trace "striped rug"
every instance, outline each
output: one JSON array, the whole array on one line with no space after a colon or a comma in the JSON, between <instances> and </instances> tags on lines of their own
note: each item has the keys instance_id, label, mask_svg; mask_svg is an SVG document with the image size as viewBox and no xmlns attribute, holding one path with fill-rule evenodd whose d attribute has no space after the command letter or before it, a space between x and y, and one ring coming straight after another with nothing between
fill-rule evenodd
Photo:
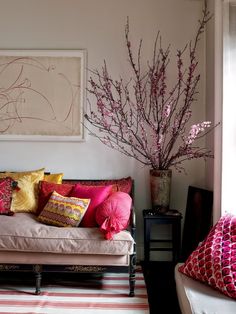
<instances>
[{"instance_id":1,"label":"striped rug","mask_svg":"<svg viewBox=\"0 0 236 314\"><path fill-rule=\"evenodd\" d=\"M56 284L43 284L40 295L34 295L34 287L29 284L14 284L3 285L0 281L0 314L10 313L35 314L39 313L48 314L52 313L61 314L68 314L72 313L81 314L130 314L145 314L149 313L149 309L146 288L142 272L137 270L136 277L135 297L128 297L129 288L128 281L128 274L123 274L107 273L102 277L95 279L93 278L89 280L84 279L79 282L68 282L64 281Z\"/></svg>"}]
</instances>

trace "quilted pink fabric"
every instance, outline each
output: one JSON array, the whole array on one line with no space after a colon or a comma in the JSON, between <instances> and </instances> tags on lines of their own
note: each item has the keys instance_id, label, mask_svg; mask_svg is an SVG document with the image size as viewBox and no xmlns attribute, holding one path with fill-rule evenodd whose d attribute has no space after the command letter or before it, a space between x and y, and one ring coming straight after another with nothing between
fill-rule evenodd
<instances>
[{"instance_id":1,"label":"quilted pink fabric","mask_svg":"<svg viewBox=\"0 0 236 314\"><path fill-rule=\"evenodd\" d=\"M220 291L230 297L236 299L236 216L230 215L224 215L212 229L206 238L193 252L186 261L184 265L180 266L179 271L196 280L203 282Z\"/></svg>"},{"instance_id":2,"label":"quilted pink fabric","mask_svg":"<svg viewBox=\"0 0 236 314\"><path fill-rule=\"evenodd\" d=\"M96 220L101 230L104 234L105 239L112 239L113 235L120 232L122 230L126 229L128 225L130 216L132 201L131 197L127 193L121 192L115 192L97 208L96 215Z\"/></svg>"},{"instance_id":3,"label":"quilted pink fabric","mask_svg":"<svg viewBox=\"0 0 236 314\"><path fill-rule=\"evenodd\" d=\"M80 224L80 227L96 227L97 225L95 218L95 214L97 206L101 204L104 200L105 201L112 191L112 185L104 186L89 186L78 184L77 183L69 195L71 197L90 199L90 203L88 208Z\"/></svg>"}]
</instances>

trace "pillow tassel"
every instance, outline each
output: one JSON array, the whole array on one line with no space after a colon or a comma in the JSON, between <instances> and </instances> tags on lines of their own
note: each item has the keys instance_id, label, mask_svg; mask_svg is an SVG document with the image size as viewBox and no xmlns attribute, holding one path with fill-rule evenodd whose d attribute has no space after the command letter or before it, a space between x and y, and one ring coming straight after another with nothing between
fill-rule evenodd
<instances>
[{"instance_id":1,"label":"pillow tassel","mask_svg":"<svg viewBox=\"0 0 236 314\"><path fill-rule=\"evenodd\" d=\"M100 227L100 229L104 234L105 239L109 239L108 240L112 239L114 234L120 231L119 227L120 228L119 224L116 219L112 219L112 217L106 217L106 218Z\"/></svg>"}]
</instances>

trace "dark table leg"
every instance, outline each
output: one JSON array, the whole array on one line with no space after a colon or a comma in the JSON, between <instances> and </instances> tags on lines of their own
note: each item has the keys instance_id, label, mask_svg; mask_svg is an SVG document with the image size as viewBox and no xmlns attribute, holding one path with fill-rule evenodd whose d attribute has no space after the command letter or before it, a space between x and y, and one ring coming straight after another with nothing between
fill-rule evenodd
<instances>
[{"instance_id":1,"label":"dark table leg","mask_svg":"<svg viewBox=\"0 0 236 314\"><path fill-rule=\"evenodd\" d=\"M149 262L150 256L150 225L151 225L149 220L148 219L144 219L144 258L145 262Z\"/></svg>"},{"instance_id":2,"label":"dark table leg","mask_svg":"<svg viewBox=\"0 0 236 314\"><path fill-rule=\"evenodd\" d=\"M173 262L176 263L178 262L180 253L181 234L181 224L180 220L178 220L172 224L172 230L173 248Z\"/></svg>"}]
</instances>

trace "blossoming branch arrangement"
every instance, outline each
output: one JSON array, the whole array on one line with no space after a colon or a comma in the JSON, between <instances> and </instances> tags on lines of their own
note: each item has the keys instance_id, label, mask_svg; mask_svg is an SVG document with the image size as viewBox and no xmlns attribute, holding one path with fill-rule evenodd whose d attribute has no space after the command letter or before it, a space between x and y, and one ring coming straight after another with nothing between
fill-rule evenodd
<instances>
[{"instance_id":1,"label":"blossoming branch arrangement","mask_svg":"<svg viewBox=\"0 0 236 314\"><path fill-rule=\"evenodd\" d=\"M88 122L100 131L96 134L90 130L91 134L96 137L104 144L125 154L154 169L164 170L174 167L180 172L184 170L182 163L186 160L192 159L214 157L210 151L197 145L197 140L208 133L211 121L204 121L191 125L192 111L191 106L196 102L197 90L200 76L197 72L198 62L196 56L197 46L201 36L210 17L205 0L201 19L194 40L189 42L182 50L177 50L176 62L177 70L177 77L174 84L170 86L170 81L168 77L168 66L170 62L170 47L162 48L160 34L158 33L154 46L153 56L151 62L147 62L147 68L143 70L143 64L141 59L142 41L140 41L136 59L134 55L129 37L129 21L127 21L125 32L126 45L128 53L128 62L133 74L132 78L127 82L123 79L113 79L110 75L105 61L101 71L97 70L91 71L92 75L89 80L88 92L95 97L96 109L93 109L94 103L89 102L89 111L85 116Z\"/></svg>"}]
</instances>

